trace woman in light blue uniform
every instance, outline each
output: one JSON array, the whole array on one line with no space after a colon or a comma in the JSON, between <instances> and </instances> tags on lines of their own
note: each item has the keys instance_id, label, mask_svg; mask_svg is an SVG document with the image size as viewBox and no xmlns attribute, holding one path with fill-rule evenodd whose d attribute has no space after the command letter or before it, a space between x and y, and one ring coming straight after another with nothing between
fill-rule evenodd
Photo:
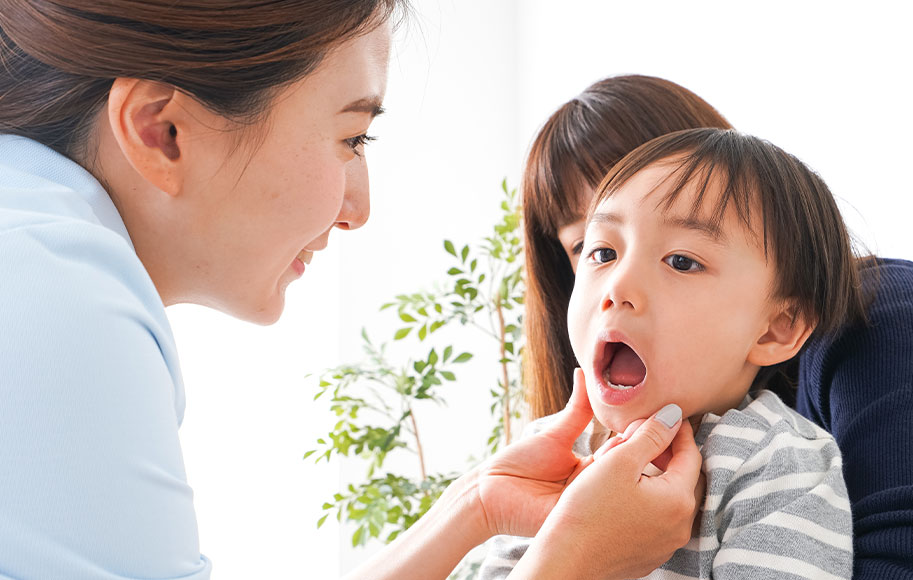
<instances>
[{"instance_id":1,"label":"woman in light blue uniform","mask_svg":"<svg viewBox=\"0 0 913 580\"><path fill-rule=\"evenodd\" d=\"M184 387L164 306L184 302L202 304L257 323L273 323L282 313L285 287L303 275L312 254L326 246L331 228L356 229L368 219L368 183L363 146L370 121L383 109L392 15L405 8L399 0L256 1L86 0L0 0L0 579L210 578L212 564L200 554L191 490L187 485L178 436L184 405ZM700 460L688 427L680 428L680 410L672 404L647 421L627 442L594 459L574 457L570 447L592 415L579 389L553 428L509 448L454 483L428 515L353 576L376 578L444 578L470 548L495 534L538 535L519 570L535 578L630 577L654 568L687 540L694 515ZM664 476L642 479L641 469L671 441L674 455ZM613 529L627 541L607 543Z\"/></svg>"}]
</instances>

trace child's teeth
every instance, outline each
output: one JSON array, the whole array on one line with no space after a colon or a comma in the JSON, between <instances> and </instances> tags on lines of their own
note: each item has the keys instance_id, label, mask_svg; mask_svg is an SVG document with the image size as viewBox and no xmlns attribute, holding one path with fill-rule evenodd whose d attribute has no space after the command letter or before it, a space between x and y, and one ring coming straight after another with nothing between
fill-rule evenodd
<instances>
[{"instance_id":1,"label":"child's teeth","mask_svg":"<svg viewBox=\"0 0 913 580\"><path fill-rule=\"evenodd\" d=\"M634 385L619 385L615 384L610 381L607 381L607 384L612 388L618 390L626 390L630 389L634 387Z\"/></svg>"},{"instance_id":2,"label":"child's teeth","mask_svg":"<svg viewBox=\"0 0 913 580\"><path fill-rule=\"evenodd\" d=\"M609 369L607 368L603 374L603 378L607 385L611 388L617 390L627 390L632 388L636 385L620 385L612 383L609 377Z\"/></svg>"}]
</instances>

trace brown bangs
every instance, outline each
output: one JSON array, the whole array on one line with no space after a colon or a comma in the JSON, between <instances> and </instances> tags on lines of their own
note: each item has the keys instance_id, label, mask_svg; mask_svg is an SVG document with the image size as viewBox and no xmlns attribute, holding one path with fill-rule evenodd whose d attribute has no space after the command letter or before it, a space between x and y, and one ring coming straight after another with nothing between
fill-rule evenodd
<instances>
[{"instance_id":1,"label":"brown bangs","mask_svg":"<svg viewBox=\"0 0 913 580\"><path fill-rule=\"evenodd\" d=\"M589 132L580 130L580 125L587 122L578 110L580 104L576 99L562 107L543 127L531 148L524 178L523 213L537 223L543 234L555 237L559 228L580 218L588 202L582 195L583 188L595 188L604 174L603 169L593 154L593 148L587 138Z\"/></svg>"},{"instance_id":2,"label":"brown bangs","mask_svg":"<svg viewBox=\"0 0 913 580\"><path fill-rule=\"evenodd\" d=\"M733 207L739 220L767 254L768 248L766 227L759 241L752 223L752 209L764 206L758 195L760 187L757 171L747 162L750 158L739 146L719 148L721 144L712 137L721 137L722 131L687 130L657 141L663 142L639 148L640 155L630 155L610 173L599 187L590 208L590 212L603 200L611 196L641 170L653 165L669 166L669 174L656 188L673 182L666 192L656 201L655 210L665 212L669 211L686 187L694 188L695 198L687 219L693 223L698 223L713 237L722 237L722 223L729 206ZM707 138L695 142L699 132L706 133ZM768 219L761 219L765 225Z\"/></svg>"}]
</instances>

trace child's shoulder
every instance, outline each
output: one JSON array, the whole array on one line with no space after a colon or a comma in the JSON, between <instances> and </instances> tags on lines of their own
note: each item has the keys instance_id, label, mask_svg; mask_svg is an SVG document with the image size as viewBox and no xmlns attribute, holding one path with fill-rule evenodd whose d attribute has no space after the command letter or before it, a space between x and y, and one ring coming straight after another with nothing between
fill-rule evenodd
<instances>
[{"instance_id":1,"label":"child's shoulder","mask_svg":"<svg viewBox=\"0 0 913 580\"><path fill-rule=\"evenodd\" d=\"M796 463L823 468L835 461L840 463L840 451L832 435L789 407L773 392L763 390L748 396L738 408L729 410L721 416L710 414L706 415L696 437L705 460L711 467L721 461L732 471L743 471L746 462L756 469L769 462L783 466Z\"/></svg>"},{"instance_id":2,"label":"child's shoulder","mask_svg":"<svg viewBox=\"0 0 913 580\"><path fill-rule=\"evenodd\" d=\"M728 412L723 417L725 423L752 423L758 428L766 430L774 434L779 433L789 433L801 438L809 440L832 439L831 434L787 405L777 394L768 390L760 390L748 396L741 406Z\"/></svg>"}]
</instances>

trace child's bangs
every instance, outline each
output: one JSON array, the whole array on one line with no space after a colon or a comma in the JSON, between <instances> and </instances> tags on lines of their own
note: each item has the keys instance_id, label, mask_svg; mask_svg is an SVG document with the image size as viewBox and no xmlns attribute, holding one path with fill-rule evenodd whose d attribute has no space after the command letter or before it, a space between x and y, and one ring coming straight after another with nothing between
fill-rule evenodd
<instances>
[{"instance_id":1,"label":"child's bangs","mask_svg":"<svg viewBox=\"0 0 913 580\"><path fill-rule=\"evenodd\" d=\"M714 139L714 134L725 136L727 131L686 130L657 138L637 149L620 161L599 186L588 214L592 215L598 205L619 190L637 173L652 166L669 167L669 173L650 193L671 184L662 196L656 200L655 208L664 213L669 212L686 189L693 191L694 199L686 217L702 224L712 236L722 236L722 226L727 210L732 207L745 228L767 253L767 232L762 230L760 241L752 225L752 207L758 208L758 176L737 146L733 148L733 142Z\"/></svg>"}]
</instances>

